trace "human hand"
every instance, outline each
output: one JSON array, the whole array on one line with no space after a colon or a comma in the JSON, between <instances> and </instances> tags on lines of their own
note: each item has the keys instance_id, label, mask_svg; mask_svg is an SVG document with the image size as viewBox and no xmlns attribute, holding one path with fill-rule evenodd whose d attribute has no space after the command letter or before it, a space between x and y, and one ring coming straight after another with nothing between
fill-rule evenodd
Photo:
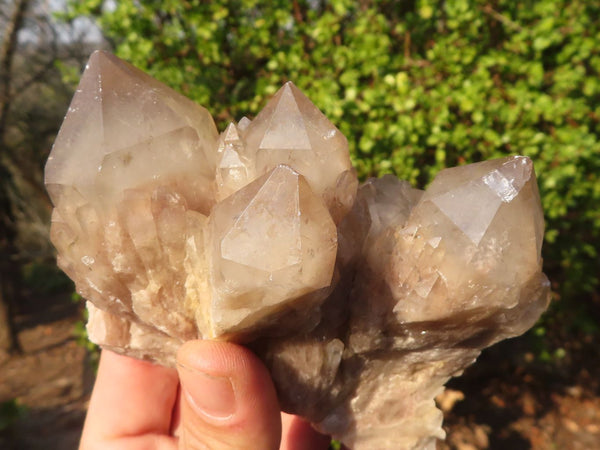
<instances>
[{"instance_id":1,"label":"human hand","mask_svg":"<svg viewBox=\"0 0 600 450\"><path fill-rule=\"evenodd\" d=\"M177 358L177 371L103 350L98 373L88 410L80 445L80 450L105 449L169 449L275 449L290 450L327 449L331 439L314 431L308 423L297 417L280 413L274 386L267 370L258 358L246 348L230 343L206 341L190 341L180 348Z\"/></svg>"}]
</instances>

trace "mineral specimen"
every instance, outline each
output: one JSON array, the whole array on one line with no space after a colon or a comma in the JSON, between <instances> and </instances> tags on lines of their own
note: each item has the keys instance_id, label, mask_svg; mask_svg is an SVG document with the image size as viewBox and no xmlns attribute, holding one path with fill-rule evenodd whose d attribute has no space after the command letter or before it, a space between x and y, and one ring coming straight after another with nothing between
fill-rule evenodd
<instances>
[{"instance_id":1,"label":"mineral specimen","mask_svg":"<svg viewBox=\"0 0 600 450\"><path fill-rule=\"evenodd\" d=\"M58 250L58 264L75 282L78 290L88 301L90 338L102 346L125 354L172 366L177 348L188 339L223 339L247 344L262 358L272 374L283 410L307 417L317 429L334 436L351 448L435 448L435 438L443 438L442 417L433 400L450 377L457 375L477 358L481 348L529 329L549 303L549 283L541 271L543 220L532 161L516 156L443 170L424 193L391 176L370 180L359 186L350 162L345 136L291 83L286 83L255 119L231 123L220 136L208 111L108 53L93 53L46 165L46 183L54 205L51 238Z\"/></svg>"}]
</instances>

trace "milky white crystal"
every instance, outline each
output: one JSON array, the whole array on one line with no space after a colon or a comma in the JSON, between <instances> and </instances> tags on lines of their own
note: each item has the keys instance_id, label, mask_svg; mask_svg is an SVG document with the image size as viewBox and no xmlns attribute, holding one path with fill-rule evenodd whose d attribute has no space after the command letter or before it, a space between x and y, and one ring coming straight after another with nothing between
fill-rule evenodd
<instances>
[{"instance_id":1,"label":"milky white crystal","mask_svg":"<svg viewBox=\"0 0 600 450\"><path fill-rule=\"evenodd\" d=\"M529 329L547 306L549 286L541 270L543 218L531 159L517 156L442 170L424 193L390 175L358 185L349 157L346 137L291 83L284 84L253 121L245 117L218 133L209 112L130 65L104 52L93 53L46 165L46 184L54 204L51 237L58 251L58 263L88 301L90 338L106 349L172 366L178 346L190 339L222 339L244 343L254 350L270 369L283 410L305 416L318 430L336 437L350 448L369 449L435 448L435 440L443 438L442 415L434 401L446 382L474 361L482 348Z\"/></svg>"}]
</instances>

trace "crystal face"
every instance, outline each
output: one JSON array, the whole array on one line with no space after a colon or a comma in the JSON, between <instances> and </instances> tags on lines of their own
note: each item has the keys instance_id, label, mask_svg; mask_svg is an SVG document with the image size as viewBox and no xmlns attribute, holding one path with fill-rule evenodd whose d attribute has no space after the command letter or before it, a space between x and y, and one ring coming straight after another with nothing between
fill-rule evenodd
<instances>
[{"instance_id":1,"label":"crystal face","mask_svg":"<svg viewBox=\"0 0 600 450\"><path fill-rule=\"evenodd\" d=\"M106 349L172 366L178 346L189 339L223 339L246 344L259 355L271 372L283 410L306 417L314 427L341 440L347 447L361 449L435 448L435 439L443 439L442 416L434 401L446 382L474 361L483 347L529 329L549 304L549 282L541 271L541 249L544 225L532 160L516 156L442 170L424 192L389 175L359 185L350 161L346 139L292 83L285 84L254 119L230 123L220 136L208 111L107 52L93 53L46 165L46 184L55 207L50 235L58 251L58 263L88 301L90 338Z\"/></svg>"},{"instance_id":2,"label":"crystal face","mask_svg":"<svg viewBox=\"0 0 600 450\"><path fill-rule=\"evenodd\" d=\"M220 317L209 336L215 337L233 330L240 331L247 326L275 316L296 303L298 307L305 307L325 298L325 291L320 291L331 284L337 249L337 234L336 227L321 198L314 194L304 177L288 166L280 165L216 205L210 217L210 231L212 240L210 264L212 286L212 317Z\"/></svg>"}]
</instances>

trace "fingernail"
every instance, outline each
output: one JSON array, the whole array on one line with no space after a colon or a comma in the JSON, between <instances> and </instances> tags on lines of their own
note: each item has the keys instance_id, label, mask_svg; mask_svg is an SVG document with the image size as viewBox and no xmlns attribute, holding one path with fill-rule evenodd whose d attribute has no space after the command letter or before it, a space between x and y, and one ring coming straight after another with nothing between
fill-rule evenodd
<instances>
[{"instance_id":1,"label":"fingernail","mask_svg":"<svg viewBox=\"0 0 600 450\"><path fill-rule=\"evenodd\" d=\"M226 419L230 417L235 413L236 405L234 390L230 378L224 377L216 376L178 364L178 370L183 392L191 406L199 413L217 419Z\"/></svg>"}]
</instances>

